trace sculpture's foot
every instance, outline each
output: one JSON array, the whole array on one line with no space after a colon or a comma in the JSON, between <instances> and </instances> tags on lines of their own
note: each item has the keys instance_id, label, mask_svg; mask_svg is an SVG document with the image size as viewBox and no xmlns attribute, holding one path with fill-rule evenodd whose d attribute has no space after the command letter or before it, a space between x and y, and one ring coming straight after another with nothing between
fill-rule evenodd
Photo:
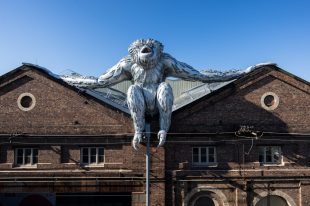
<instances>
[{"instance_id":1,"label":"sculpture's foot","mask_svg":"<svg viewBox=\"0 0 310 206\"><path fill-rule=\"evenodd\" d=\"M132 147L136 150L140 149L139 148L138 146L142 140L143 134L141 133L135 133L135 134L132 141Z\"/></svg>"},{"instance_id":2,"label":"sculpture's foot","mask_svg":"<svg viewBox=\"0 0 310 206\"><path fill-rule=\"evenodd\" d=\"M159 148L159 147L163 146L166 140L167 132L164 130L160 130L158 133L158 137L159 143L157 147Z\"/></svg>"}]
</instances>

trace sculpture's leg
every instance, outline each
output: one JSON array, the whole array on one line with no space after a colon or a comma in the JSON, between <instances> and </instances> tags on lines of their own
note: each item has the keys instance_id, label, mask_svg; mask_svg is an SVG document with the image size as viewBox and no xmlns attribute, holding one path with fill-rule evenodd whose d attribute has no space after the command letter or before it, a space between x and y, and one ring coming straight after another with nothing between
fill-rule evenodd
<instances>
[{"instance_id":1,"label":"sculpture's leg","mask_svg":"<svg viewBox=\"0 0 310 206\"><path fill-rule=\"evenodd\" d=\"M141 142L145 125L145 103L143 94L142 90L139 86L135 85L131 85L128 90L127 95L127 101L128 105L134 125L135 133L134 137L132 141L132 145L136 151L138 148L138 144Z\"/></svg>"},{"instance_id":2,"label":"sculpture's leg","mask_svg":"<svg viewBox=\"0 0 310 206\"><path fill-rule=\"evenodd\" d=\"M171 122L171 118L173 102L173 94L171 86L167 83L166 82L162 82L159 86L157 90L157 106L159 111L160 119L160 131L158 132L158 136L159 142L158 147L162 146L165 142L167 133L170 127Z\"/></svg>"}]
</instances>

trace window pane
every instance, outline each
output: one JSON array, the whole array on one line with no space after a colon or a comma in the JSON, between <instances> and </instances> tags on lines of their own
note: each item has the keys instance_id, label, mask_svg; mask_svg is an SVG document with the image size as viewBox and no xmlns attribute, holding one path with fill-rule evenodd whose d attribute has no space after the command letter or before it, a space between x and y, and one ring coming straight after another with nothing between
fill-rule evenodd
<instances>
[{"instance_id":1,"label":"window pane","mask_svg":"<svg viewBox=\"0 0 310 206\"><path fill-rule=\"evenodd\" d=\"M193 155L198 155L199 153L199 148L193 148Z\"/></svg>"},{"instance_id":2,"label":"window pane","mask_svg":"<svg viewBox=\"0 0 310 206\"><path fill-rule=\"evenodd\" d=\"M211 198L204 196L200 197L196 200L196 201L194 205L195 206L213 206L215 205Z\"/></svg>"},{"instance_id":3,"label":"window pane","mask_svg":"<svg viewBox=\"0 0 310 206\"><path fill-rule=\"evenodd\" d=\"M33 164L37 164L38 162L38 158L39 157L35 156L33 158Z\"/></svg>"},{"instance_id":4,"label":"window pane","mask_svg":"<svg viewBox=\"0 0 310 206\"><path fill-rule=\"evenodd\" d=\"M96 163L96 155L93 156L92 154L90 161L90 163Z\"/></svg>"},{"instance_id":5,"label":"window pane","mask_svg":"<svg viewBox=\"0 0 310 206\"><path fill-rule=\"evenodd\" d=\"M23 149L17 149L17 156L23 156Z\"/></svg>"},{"instance_id":6,"label":"window pane","mask_svg":"<svg viewBox=\"0 0 310 206\"><path fill-rule=\"evenodd\" d=\"M193 155L193 161L194 163L198 163L199 161L199 156L197 155Z\"/></svg>"},{"instance_id":7,"label":"window pane","mask_svg":"<svg viewBox=\"0 0 310 206\"><path fill-rule=\"evenodd\" d=\"M193 148L193 161L194 163L198 163L199 161L199 148Z\"/></svg>"},{"instance_id":8,"label":"window pane","mask_svg":"<svg viewBox=\"0 0 310 206\"><path fill-rule=\"evenodd\" d=\"M271 147L266 147L266 162L270 162L268 163L272 162L272 156Z\"/></svg>"},{"instance_id":9,"label":"window pane","mask_svg":"<svg viewBox=\"0 0 310 206\"><path fill-rule=\"evenodd\" d=\"M88 160L89 155L88 150L89 152L89 148L82 148L81 151L82 155L81 153L82 157L82 163L87 164L89 163L89 158Z\"/></svg>"},{"instance_id":10,"label":"window pane","mask_svg":"<svg viewBox=\"0 0 310 206\"><path fill-rule=\"evenodd\" d=\"M209 155L209 162L211 163L215 162L215 158L214 155Z\"/></svg>"},{"instance_id":11,"label":"window pane","mask_svg":"<svg viewBox=\"0 0 310 206\"><path fill-rule=\"evenodd\" d=\"M88 155L83 155L82 163L86 163L87 165L88 161Z\"/></svg>"},{"instance_id":12,"label":"window pane","mask_svg":"<svg viewBox=\"0 0 310 206\"><path fill-rule=\"evenodd\" d=\"M206 157L207 152L207 148L200 148L201 150L201 155L205 155Z\"/></svg>"},{"instance_id":13,"label":"window pane","mask_svg":"<svg viewBox=\"0 0 310 206\"><path fill-rule=\"evenodd\" d=\"M279 163L281 160L280 147L273 147L272 149L273 159L274 164L275 163Z\"/></svg>"},{"instance_id":14,"label":"window pane","mask_svg":"<svg viewBox=\"0 0 310 206\"><path fill-rule=\"evenodd\" d=\"M38 162L38 149L32 149L33 151L33 159L32 164L37 164Z\"/></svg>"},{"instance_id":15,"label":"window pane","mask_svg":"<svg viewBox=\"0 0 310 206\"><path fill-rule=\"evenodd\" d=\"M104 155L104 148L99 148L98 151L99 149L98 153L100 153L97 155L102 156Z\"/></svg>"},{"instance_id":16,"label":"window pane","mask_svg":"<svg viewBox=\"0 0 310 206\"><path fill-rule=\"evenodd\" d=\"M287 202L286 201L286 200L279 196L271 195L269 195L259 200L259 202L255 205L258 206L288 206Z\"/></svg>"},{"instance_id":17,"label":"window pane","mask_svg":"<svg viewBox=\"0 0 310 206\"><path fill-rule=\"evenodd\" d=\"M93 156L94 155L95 157L96 153L96 148L91 148L91 155Z\"/></svg>"},{"instance_id":18,"label":"window pane","mask_svg":"<svg viewBox=\"0 0 310 206\"><path fill-rule=\"evenodd\" d=\"M272 158L271 155L266 155L266 162L268 163L272 162Z\"/></svg>"},{"instance_id":19,"label":"window pane","mask_svg":"<svg viewBox=\"0 0 310 206\"><path fill-rule=\"evenodd\" d=\"M98 159L98 163L103 163L104 161L104 156L102 155L103 156L99 156Z\"/></svg>"},{"instance_id":20,"label":"window pane","mask_svg":"<svg viewBox=\"0 0 310 206\"><path fill-rule=\"evenodd\" d=\"M91 154L90 159L90 163L96 163L97 161L96 162L97 152L97 148L90 148L91 152L90 150Z\"/></svg>"},{"instance_id":21,"label":"window pane","mask_svg":"<svg viewBox=\"0 0 310 206\"><path fill-rule=\"evenodd\" d=\"M281 155L281 147L277 146L267 146L263 147L260 147L259 156L259 161L263 163L281 163L282 160Z\"/></svg>"},{"instance_id":22,"label":"window pane","mask_svg":"<svg viewBox=\"0 0 310 206\"><path fill-rule=\"evenodd\" d=\"M201 163L206 163L207 161L207 156L205 155L201 155Z\"/></svg>"},{"instance_id":23,"label":"window pane","mask_svg":"<svg viewBox=\"0 0 310 206\"><path fill-rule=\"evenodd\" d=\"M31 149L30 148L26 148L25 150L24 148L25 156L24 164L31 164Z\"/></svg>"},{"instance_id":24,"label":"window pane","mask_svg":"<svg viewBox=\"0 0 310 206\"><path fill-rule=\"evenodd\" d=\"M25 155L27 156L31 156L31 149L30 148L26 148L25 151Z\"/></svg>"},{"instance_id":25,"label":"window pane","mask_svg":"<svg viewBox=\"0 0 310 206\"><path fill-rule=\"evenodd\" d=\"M15 163L19 164L23 164L23 157L22 156L18 156L17 158L17 162Z\"/></svg>"},{"instance_id":26,"label":"window pane","mask_svg":"<svg viewBox=\"0 0 310 206\"><path fill-rule=\"evenodd\" d=\"M31 156L25 156L25 164L31 164Z\"/></svg>"},{"instance_id":27,"label":"window pane","mask_svg":"<svg viewBox=\"0 0 310 206\"><path fill-rule=\"evenodd\" d=\"M82 148L82 154L83 156L88 155L88 148Z\"/></svg>"},{"instance_id":28,"label":"window pane","mask_svg":"<svg viewBox=\"0 0 310 206\"><path fill-rule=\"evenodd\" d=\"M207 161L207 148L200 148L200 153L201 151L200 156L201 154L200 158L201 156L200 161L202 163L206 163Z\"/></svg>"},{"instance_id":29,"label":"window pane","mask_svg":"<svg viewBox=\"0 0 310 206\"><path fill-rule=\"evenodd\" d=\"M264 161L264 155L263 154L259 154L259 162L263 163Z\"/></svg>"},{"instance_id":30,"label":"window pane","mask_svg":"<svg viewBox=\"0 0 310 206\"><path fill-rule=\"evenodd\" d=\"M215 151L214 147L209 147L209 155L214 155Z\"/></svg>"},{"instance_id":31,"label":"window pane","mask_svg":"<svg viewBox=\"0 0 310 206\"><path fill-rule=\"evenodd\" d=\"M38 156L38 149L33 149L33 156Z\"/></svg>"}]
</instances>

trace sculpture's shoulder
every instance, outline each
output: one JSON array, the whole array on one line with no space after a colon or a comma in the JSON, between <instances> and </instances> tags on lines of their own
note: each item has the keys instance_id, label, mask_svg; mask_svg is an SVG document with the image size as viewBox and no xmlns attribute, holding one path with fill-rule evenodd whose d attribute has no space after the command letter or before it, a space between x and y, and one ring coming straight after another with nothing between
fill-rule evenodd
<instances>
[{"instance_id":1,"label":"sculpture's shoulder","mask_svg":"<svg viewBox=\"0 0 310 206\"><path fill-rule=\"evenodd\" d=\"M161 62L165 63L166 61L170 61L174 59L170 54L166 53L162 53L161 60Z\"/></svg>"},{"instance_id":2,"label":"sculpture's shoulder","mask_svg":"<svg viewBox=\"0 0 310 206\"><path fill-rule=\"evenodd\" d=\"M167 67L169 68L173 65L177 63L177 61L174 57L167 53L163 53L161 58L161 62L164 68L168 68Z\"/></svg>"},{"instance_id":3,"label":"sculpture's shoulder","mask_svg":"<svg viewBox=\"0 0 310 206\"><path fill-rule=\"evenodd\" d=\"M130 70L134 63L131 56L129 55L128 55L124 57L117 63L117 66L126 70L130 71Z\"/></svg>"}]
</instances>

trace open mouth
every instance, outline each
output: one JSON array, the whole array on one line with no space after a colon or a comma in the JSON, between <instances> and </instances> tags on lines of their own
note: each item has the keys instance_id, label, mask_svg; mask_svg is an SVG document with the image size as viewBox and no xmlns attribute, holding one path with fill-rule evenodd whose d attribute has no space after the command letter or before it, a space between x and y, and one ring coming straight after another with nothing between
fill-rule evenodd
<instances>
[{"instance_id":1,"label":"open mouth","mask_svg":"<svg viewBox=\"0 0 310 206\"><path fill-rule=\"evenodd\" d=\"M148 47L144 47L141 51L141 53L151 53L153 51Z\"/></svg>"}]
</instances>

